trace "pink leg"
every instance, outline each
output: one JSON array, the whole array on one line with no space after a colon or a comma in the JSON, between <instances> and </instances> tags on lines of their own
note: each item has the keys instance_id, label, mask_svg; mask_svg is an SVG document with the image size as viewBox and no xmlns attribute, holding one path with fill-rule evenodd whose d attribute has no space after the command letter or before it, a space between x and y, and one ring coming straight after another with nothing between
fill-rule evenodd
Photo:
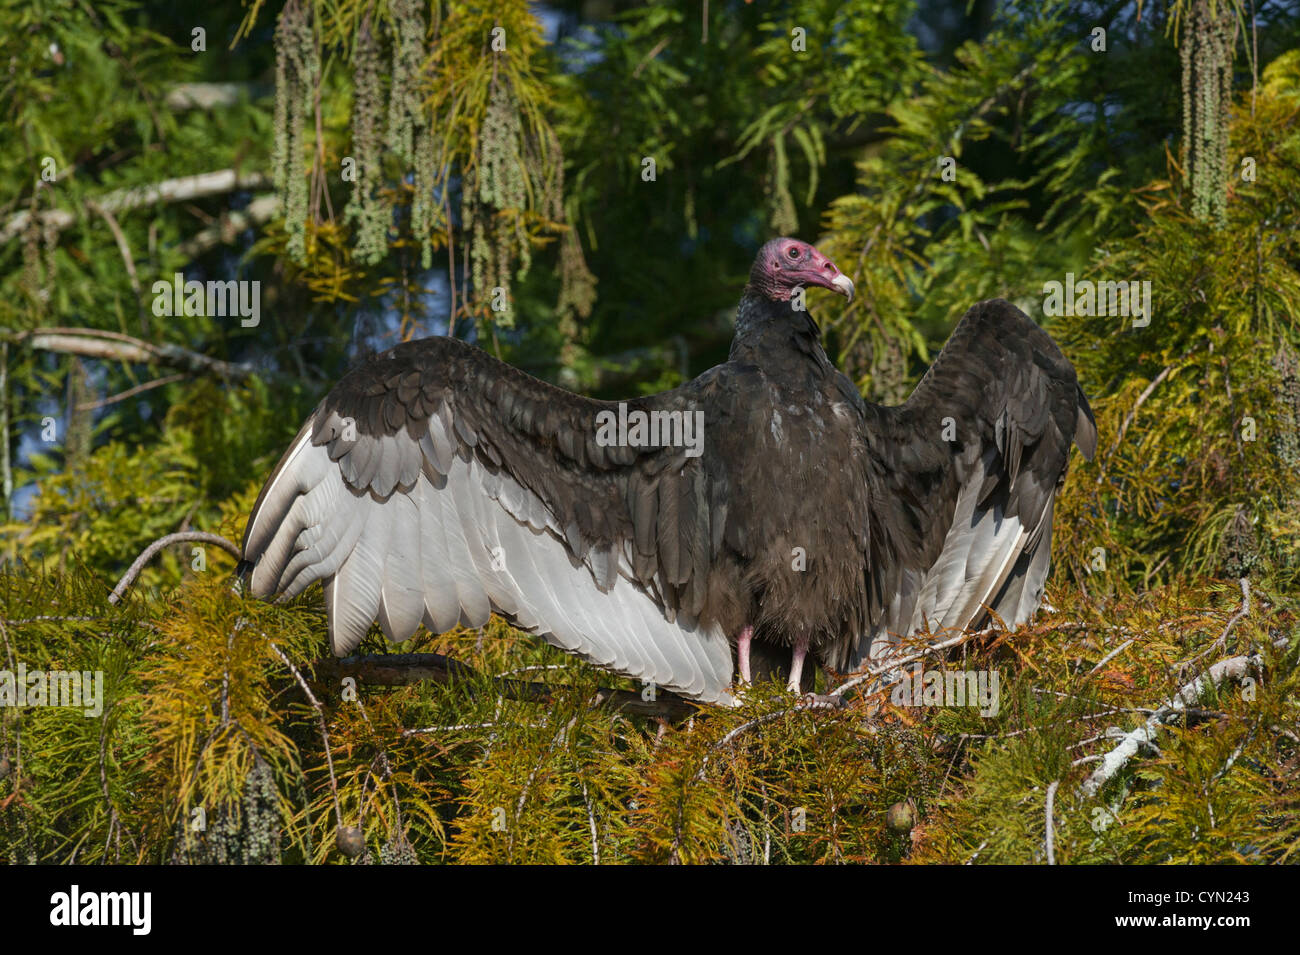
<instances>
[{"instance_id":1,"label":"pink leg","mask_svg":"<svg viewBox=\"0 0 1300 955\"><path fill-rule=\"evenodd\" d=\"M752 627L746 626L741 632L738 638L738 664L740 675L740 683L747 686L752 682L751 677L750 651L753 632Z\"/></svg>"},{"instance_id":2,"label":"pink leg","mask_svg":"<svg viewBox=\"0 0 1300 955\"><path fill-rule=\"evenodd\" d=\"M804 635L797 638L793 648L791 669L787 687L792 692L799 693L801 689L801 683L802 669L809 645L809 638Z\"/></svg>"}]
</instances>

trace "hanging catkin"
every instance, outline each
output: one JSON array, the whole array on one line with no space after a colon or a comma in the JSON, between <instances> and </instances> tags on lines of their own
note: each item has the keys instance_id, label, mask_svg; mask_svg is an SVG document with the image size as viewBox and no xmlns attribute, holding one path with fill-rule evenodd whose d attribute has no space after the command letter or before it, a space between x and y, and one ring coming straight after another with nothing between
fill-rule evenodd
<instances>
[{"instance_id":1,"label":"hanging catkin","mask_svg":"<svg viewBox=\"0 0 1300 955\"><path fill-rule=\"evenodd\" d=\"M479 149L472 187L464 191L463 217L473 223L468 255L473 286L480 303L493 298L498 288L503 290L506 301L510 301L511 278L516 257L522 256L521 270L528 267L529 242L522 226L528 191L524 168L521 126L517 106L507 81L500 77L492 86L487 110L479 132ZM494 312L494 323L505 328L513 325L512 310Z\"/></svg>"},{"instance_id":2,"label":"hanging catkin","mask_svg":"<svg viewBox=\"0 0 1300 955\"><path fill-rule=\"evenodd\" d=\"M392 38L391 83L388 110L388 146L407 169L415 163L415 144L417 128L426 123L420 92L420 72L425 53L425 36L426 26L421 3L416 0L393 0L390 6Z\"/></svg>"},{"instance_id":3,"label":"hanging catkin","mask_svg":"<svg viewBox=\"0 0 1300 955\"><path fill-rule=\"evenodd\" d=\"M1278 403L1279 413L1276 429L1271 443L1274 452L1285 467L1294 470L1300 470L1300 359L1293 348L1284 341L1271 362L1280 379L1276 387L1274 396Z\"/></svg>"},{"instance_id":4,"label":"hanging catkin","mask_svg":"<svg viewBox=\"0 0 1300 955\"><path fill-rule=\"evenodd\" d=\"M275 137L272 160L274 181L285 211L285 228L288 235L287 251L292 259L300 264L306 262L306 228L308 209L307 148L304 129L319 69L319 58L308 9L297 0L289 0L282 12L277 26L275 43L277 52L276 78Z\"/></svg>"},{"instance_id":5,"label":"hanging catkin","mask_svg":"<svg viewBox=\"0 0 1300 955\"><path fill-rule=\"evenodd\" d=\"M344 219L355 226L355 254L358 261L371 266L380 262L387 252L387 229L391 214L379 193L382 182L383 119L381 115L383 91L378 43L367 15L358 28L354 57L354 95L352 121L354 159L356 164L356 181Z\"/></svg>"},{"instance_id":6,"label":"hanging catkin","mask_svg":"<svg viewBox=\"0 0 1300 955\"><path fill-rule=\"evenodd\" d=\"M434 194L436 187L435 146L431 123L423 102L423 70L428 51L426 46L427 28L423 4L415 0L394 0L390 9L392 20L392 77L388 113L388 144L405 169L413 172L413 193L410 225L413 236L420 242L422 267L427 268L432 265L432 233L436 216Z\"/></svg>"},{"instance_id":7,"label":"hanging catkin","mask_svg":"<svg viewBox=\"0 0 1300 955\"><path fill-rule=\"evenodd\" d=\"M1184 20L1181 46L1183 110L1183 149L1186 179L1192 195L1192 213L1198 219L1222 227L1226 217L1227 164L1233 52L1236 23L1231 5L1225 0L1193 0Z\"/></svg>"}]
</instances>

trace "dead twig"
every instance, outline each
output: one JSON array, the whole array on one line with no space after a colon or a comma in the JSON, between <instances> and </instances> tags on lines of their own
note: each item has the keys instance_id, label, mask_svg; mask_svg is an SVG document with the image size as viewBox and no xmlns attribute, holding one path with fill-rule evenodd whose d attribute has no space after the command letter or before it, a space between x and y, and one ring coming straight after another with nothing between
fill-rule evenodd
<instances>
[{"instance_id":1,"label":"dead twig","mask_svg":"<svg viewBox=\"0 0 1300 955\"><path fill-rule=\"evenodd\" d=\"M274 642L268 640L268 645L290 671L316 712L323 744L335 809L337 826L342 829L344 825L327 725L323 706L313 693L308 683L286 654L284 654Z\"/></svg>"},{"instance_id":2,"label":"dead twig","mask_svg":"<svg viewBox=\"0 0 1300 955\"><path fill-rule=\"evenodd\" d=\"M184 373L177 373L144 383L97 401L76 404L77 411L90 411L99 409L153 389L164 386L182 380L188 376Z\"/></svg>"},{"instance_id":3,"label":"dead twig","mask_svg":"<svg viewBox=\"0 0 1300 955\"><path fill-rule=\"evenodd\" d=\"M925 646L913 652L899 656L895 655L902 647L890 652L889 655L876 658L880 661L870 666L864 671L847 680L830 692L829 697L839 697L849 690L867 681L900 667L928 656L959 645L969 640L986 635L987 631L962 632L962 633L943 641Z\"/></svg>"},{"instance_id":4,"label":"dead twig","mask_svg":"<svg viewBox=\"0 0 1300 955\"><path fill-rule=\"evenodd\" d=\"M1115 440L1112 445L1111 453L1118 449L1138 411L1160 384L1169 377L1174 370L1172 366L1167 366L1155 377L1139 395L1133 406L1126 415L1117 432Z\"/></svg>"},{"instance_id":5,"label":"dead twig","mask_svg":"<svg viewBox=\"0 0 1300 955\"><path fill-rule=\"evenodd\" d=\"M1107 654L1090 670L1086 676L1092 676L1129 646L1134 643L1136 638L1129 638L1113 650Z\"/></svg>"},{"instance_id":6,"label":"dead twig","mask_svg":"<svg viewBox=\"0 0 1300 955\"><path fill-rule=\"evenodd\" d=\"M1243 577L1238 580L1242 595L1242 601L1239 608L1228 621L1224 629L1220 635L1214 642L1191 658L1185 667L1214 652L1220 652L1226 645L1227 639L1234 627L1251 612L1250 587L1248 578Z\"/></svg>"}]
</instances>

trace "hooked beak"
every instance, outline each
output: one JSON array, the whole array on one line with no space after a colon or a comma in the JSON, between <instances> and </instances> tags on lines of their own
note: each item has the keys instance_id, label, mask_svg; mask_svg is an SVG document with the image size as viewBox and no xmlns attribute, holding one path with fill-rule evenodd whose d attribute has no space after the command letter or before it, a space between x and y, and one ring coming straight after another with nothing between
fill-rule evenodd
<instances>
[{"instance_id":1,"label":"hooked beak","mask_svg":"<svg viewBox=\"0 0 1300 955\"><path fill-rule=\"evenodd\" d=\"M855 287L853 282L845 275L841 273L832 280L832 284L833 290L837 291L844 295L849 302L852 302L855 294Z\"/></svg>"}]
</instances>

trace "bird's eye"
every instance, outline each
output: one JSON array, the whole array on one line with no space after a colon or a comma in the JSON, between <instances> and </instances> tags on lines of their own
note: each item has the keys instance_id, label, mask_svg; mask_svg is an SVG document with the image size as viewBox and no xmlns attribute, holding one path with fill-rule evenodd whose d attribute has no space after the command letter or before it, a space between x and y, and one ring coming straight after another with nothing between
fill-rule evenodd
<instances>
[{"instance_id":1,"label":"bird's eye","mask_svg":"<svg viewBox=\"0 0 1300 955\"><path fill-rule=\"evenodd\" d=\"M792 259L797 259L800 254L798 247L790 247L787 251L788 257Z\"/></svg>"}]
</instances>

